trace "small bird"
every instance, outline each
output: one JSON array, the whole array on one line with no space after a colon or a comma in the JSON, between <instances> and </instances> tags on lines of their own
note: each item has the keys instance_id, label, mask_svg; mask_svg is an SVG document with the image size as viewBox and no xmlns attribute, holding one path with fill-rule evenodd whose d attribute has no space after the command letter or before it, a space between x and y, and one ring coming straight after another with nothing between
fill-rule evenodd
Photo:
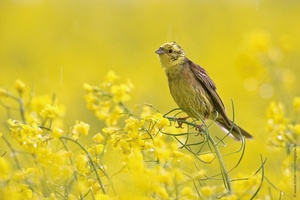
<instances>
[{"instance_id":1,"label":"small bird","mask_svg":"<svg viewBox=\"0 0 300 200\"><path fill-rule=\"evenodd\" d=\"M227 134L231 129L230 135L240 142L241 138L241 135L249 139L253 138L253 136L230 120L225 111L225 107L216 90L216 85L208 75L205 69L201 67L187 58L183 49L179 45L174 42L168 42L159 47L159 48L155 53L159 55L160 61L162 66L165 70L171 95L177 104L188 116L196 119L200 119L199 114L204 120L209 119L214 120Z\"/></svg>"}]
</instances>

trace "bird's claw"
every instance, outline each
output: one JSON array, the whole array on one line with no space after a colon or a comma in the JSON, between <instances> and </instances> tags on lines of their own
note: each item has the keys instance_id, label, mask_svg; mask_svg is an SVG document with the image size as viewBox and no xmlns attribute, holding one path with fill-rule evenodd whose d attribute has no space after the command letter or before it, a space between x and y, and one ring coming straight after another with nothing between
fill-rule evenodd
<instances>
[{"instance_id":1,"label":"bird's claw","mask_svg":"<svg viewBox=\"0 0 300 200\"><path fill-rule=\"evenodd\" d=\"M200 124L202 125L197 125L195 128L196 132L197 131L199 132L194 136L199 136L197 135L203 136L203 128L204 124Z\"/></svg>"},{"instance_id":2,"label":"bird's claw","mask_svg":"<svg viewBox=\"0 0 300 200\"><path fill-rule=\"evenodd\" d=\"M189 116L185 117L179 118L176 119L178 126L175 127L177 128L183 128L182 125L185 120L189 118Z\"/></svg>"}]
</instances>

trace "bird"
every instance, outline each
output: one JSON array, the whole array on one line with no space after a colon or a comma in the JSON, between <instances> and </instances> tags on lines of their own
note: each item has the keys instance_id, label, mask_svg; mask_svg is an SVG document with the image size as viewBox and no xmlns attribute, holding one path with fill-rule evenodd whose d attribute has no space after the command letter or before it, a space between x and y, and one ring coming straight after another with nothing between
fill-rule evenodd
<instances>
[{"instance_id":1,"label":"bird","mask_svg":"<svg viewBox=\"0 0 300 200\"><path fill-rule=\"evenodd\" d=\"M226 113L224 104L217 92L217 89L215 84L206 71L206 70L186 57L184 50L175 42L167 42L159 47L155 52L159 56L160 62L165 71L168 80L168 84L171 95L176 103L189 117L197 119L202 119L205 121L208 119L215 121L217 125L228 134L238 141L242 140L242 137L253 139L252 135L229 119Z\"/></svg>"}]
</instances>

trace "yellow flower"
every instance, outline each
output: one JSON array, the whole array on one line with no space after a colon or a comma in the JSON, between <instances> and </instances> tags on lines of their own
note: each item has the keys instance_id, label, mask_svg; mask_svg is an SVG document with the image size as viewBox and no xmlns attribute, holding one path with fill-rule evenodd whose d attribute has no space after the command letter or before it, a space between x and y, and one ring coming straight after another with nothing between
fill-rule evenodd
<instances>
[{"instance_id":1,"label":"yellow flower","mask_svg":"<svg viewBox=\"0 0 300 200\"><path fill-rule=\"evenodd\" d=\"M72 157L72 153L68 151L62 150L59 151L54 153L50 152L52 150L48 150L49 151L48 153L46 148L43 152L38 152L38 157L39 163L44 162L42 166L46 168L49 173L49 175L52 179L59 180L68 180L72 175L74 172L73 166L69 166L68 163L70 160L71 155ZM44 155L43 153L44 152L48 155Z\"/></svg>"},{"instance_id":2,"label":"yellow flower","mask_svg":"<svg viewBox=\"0 0 300 200\"><path fill-rule=\"evenodd\" d=\"M22 192L27 199L31 199L33 196L32 190L29 188L26 189L22 191Z\"/></svg>"},{"instance_id":3,"label":"yellow flower","mask_svg":"<svg viewBox=\"0 0 300 200\"><path fill-rule=\"evenodd\" d=\"M111 86L117 78L118 80L119 78L118 74L117 76L116 73L114 71L110 70L106 75L105 80L106 86Z\"/></svg>"},{"instance_id":4,"label":"yellow flower","mask_svg":"<svg viewBox=\"0 0 300 200\"><path fill-rule=\"evenodd\" d=\"M9 164L9 162L7 162L7 161L4 157L0 157L0 180L7 180L9 177L10 172L11 168Z\"/></svg>"},{"instance_id":5,"label":"yellow flower","mask_svg":"<svg viewBox=\"0 0 300 200\"><path fill-rule=\"evenodd\" d=\"M201 194L205 197L211 197L214 193L214 188L209 186L204 186L200 188Z\"/></svg>"},{"instance_id":6,"label":"yellow flower","mask_svg":"<svg viewBox=\"0 0 300 200\"><path fill-rule=\"evenodd\" d=\"M157 181L161 184L168 185L172 185L172 183L174 179L174 174L170 171L161 167L162 166L158 166L156 171L158 171L159 172L156 177L155 177Z\"/></svg>"},{"instance_id":7,"label":"yellow flower","mask_svg":"<svg viewBox=\"0 0 300 200\"><path fill-rule=\"evenodd\" d=\"M141 115L140 115L142 118L146 120L151 119L153 113L150 106L148 105L144 106L143 106Z\"/></svg>"},{"instance_id":8,"label":"yellow flower","mask_svg":"<svg viewBox=\"0 0 300 200\"><path fill-rule=\"evenodd\" d=\"M249 177L249 178L245 180L242 180L236 181L232 183L232 188L233 186L234 190L238 196L249 195L256 190L259 186L261 179L260 175L256 175L252 176L247 175L240 173L242 174L238 174L237 179L242 179L245 177ZM246 200L251 198L247 196Z\"/></svg>"},{"instance_id":9,"label":"yellow flower","mask_svg":"<svg viewBox=\"0 0 300 200\"><path fill-rule=\"evenodd\" d=\"M97 104L97 99L94 95L93 93L87 93L84 97L85 100L87 104L87 108L94 111L100 108L99 107Z\"/></svg>"},{"instance_id":10,"label":"yellow flower","mask_svg":"<svg viewBox=\"0 0 300 200\"><path fill-rule=\"evenodd\" d=\"M144 146L144 150L149 151L147 152L153 153L155 151L155 147L152 141L145 141Z\"/></svg>"},{"instance_id":11,"label":"yellow flower","mask_svg":"<svg viewBox=\"0 0 300 200\"><path fill-rule=\"evenodd\" d=\"M116 103L128 101L130 99L130 95L129 94L131 90L131 89L128 85L122 84L120 85L113 85L111 88L111 92L113 96L113 101Z\"/></svg>"},{"instance_id":12,"label":"yellow flower","mask_svg":"<svg viewBox=\"0 0 300 200\"><path fill-rule=\"evenodd\" d=\"M51 119L55 118L58 114L59 113L58 108L49 104L47 104L45 108L40 112L40 115L45 118L53 118Z\"/></svg>"},{"instance_id":13,"label":"yellow flower","mask_svg":"<svg viewBox=\"0 0 300 200\"><path fill-rule=\"evenodd\" d=\"M177 150L173 151L173 153L171 155L171 157L174 157L172 158L178 162L180 162L182 158L184 155L183 153Z\"/></svg>"},{"instance_id":14,"label":"yellow flower","mask_svg":"<svg viewBox=\"0 0 300 200\"><path fill-rule=\"evenodd\" d=\"M87 165L88 159L86 155L84 154L79 154L77 157L75 165L76 165L76 167L77 171L81 174L86 174L88 171Z\"/></svg>"},{"instance_id":15,"label":"yellow flower","mask_svg":"<svg viewBox=\"0 0 300 200\"><path fill-rule=\"evenodd\" d=\"M249 47L256 51L262 52L266 52L271 49L272 45L271 37L269 33L265 31L252 31L247 37L247 39L246 39L249 44Z\"/></svg>"},{"instance_id":16,"label":"yellow flower","mask_svg":"<svg viewBox=\"0 0 300 200\"><path fill-rule=\"evenodd\" d=\"M130 92L134 87L134 84L128 79L126 83L127 87L130 88Z\"/></svg>"},{"instance_id":17,"label":"yellow flower","mask_svg":"<svg viewBox=\"0 0 300 200\"><path fill-rule=\"evenodd\" d=\"M19 182L23 180L26 180L28 175L33 173L35 170L34 168L29 168L25 170L23 169L16 172L15 173L13 177L13 180L17 182Z\"/></svg>"},{"instance_id":18,"label":"yellow flower","mask_svg":"<svg viewBox=\"0 0 300 200\"><path fill-rule=\"evenodd\" d=\"M67 165L64 165L60 166L59 170L60 174L59 177L63 179L64 180L68 180L74 173L74 167L72 166Z\"/></svg>"},{"instance_id":19,"label":"yellow flower","mask_svg":"<svg viewBox=\"0 0 300 200\"><path fill-rule=\"evenodd\" d=\"M61 137L63 134L63 130L60 129L56 127L54 127L52 132L52 136L57 139Z\"/></svg>"},{"instance_id":20,"label":"yellow flower","mask_svg":"<svg viewBox=\"0 0 300 200\"><path fill-rule=\"evenodd\" d=\"M33 196L32 190L28 187L30 186L26 184L20 184L18 189L23 200L24 199L31 199Z\"/></svg>"},{"instance_id":21,"label":"yellow flower","mask_svg":"<svg viewBox=\"0 0 300 200\"><path fill-rule=\"evenodd\" d=\"M120 106L116 105L113 110L109 113L108 112L108 116L106 120L105 120L107 125L110 126L116 125L118 121L118 119L123 115L120 115L124 112L123 110Z\"/></svg>"},{"instance_id":22,"label":"yellow flower","mask_svg":"<svg viewBox=\"0 0 300 200\"><path fill-rule=\"evenodd\" d=\"M20 93L23 93L25 89L26 86L24 82L18 79L17 81L16 79L15 86L16 90Z\"/></svg>"},{"instance_id":23,"label":"yellow flower","mask_svg":"<svg viewBox=\"0 0 300 200\"><path fill-rule=\"evenodd\" d=\"M98 155L102 153L104 148L104 145L102 144L96 144L98 145L93 145L92 147L88 149L89 152L94 155Z\"/></svg>"},{"instance_id":24,"label":"yellow flower","mask_svg":"<svg viewBox=\"0 0 300 200\"><path fill-rule=\"evenodd\" d=\"M81 193L85 193L89 190L87 182L85 177L82 177L78 179L76 183L76 188L77 192L83 194Z\"/></svg>"},{"instance_id":25,"label":"yellow flower","mask_svg":"<svg viewBox=\"0 0 300 200\"><path fill-rule=\"evenodd\" d=\"M156 192L156 193L159 197L159 199L169 199L169 195L165 188L163 187L158 187L155 192Z\"/></svg>"},{"instance_id":26,"label":"yellow flower","mask_svg":"<svg viewBox=\"0 0 300 200\"><path fill-rule=\"evenodd\" d=\"M298 138L300 137L300 124L297 124L293 126L292 129L297 139Z\"/></svg>"},{"instance_id":27,"label":"yellow flower","mask_svg":"<svg viewBox=\"0 0 300 200\"><path fill-rule=\"evenodd\" d=\"M268 108L267 109L267 119L270 119L270 121L275 123L277 124L282 123L286 123L288 121L285 117L285 112L284 105L280 103L271 102Z\"/></svg>"},{"instance_id":28,"label":"yellow flower","mask_svg":"<svg viewBox=\"0 0 300 200\"><path fill-rule=\"evenodd\" d=\"M43 135L43 131L38 125L36 122L26 123L25 124L18 121L13 120L9 119L8 123L10 126L11 135L16 139L21 146L25 148L28 152L33 153L37 151L37 149L47 144L42 140L45 139L46 135Z\"/></svg>"},{"instance_id":29,"label":"yellow flower","mask_svg":"<svg viewBox=\"0 0 300 200\"><path fill-rule=\"evenodd\" d=\"M111 101L102 101L98 103L100 105L96 107L94 103L93 106L92 110L94 110L97 117L101 120L107 120L105 119L109 118L110 114L110 110L112 106L112 105Z\"/></svg>"},{"instance_id":30,"label":"yellow flower","mask_svg":"<svg viewBox=\"0 0 300 200\"><path fill-rule=\"evenodd\" d=\"M92 92L94 88L94 87L87 83L84 83L83 88L89 92Z\"/></svg>"},{"instance_id":31,"label":"yellow flower","mask_svg":"<svg viewBox=\"0 0 300 200\"><path fill-rule=\"evenodd\" d=\"M81 121L76 121L76 126L75 124L72 132L72 135L74 139L78 139L79 135L88 135L89 129L90 128L89 124L85 123Z\"/></svg>"},{"instance_id":32,"label":"yellow flower","mask_svg":"<svg viewBox=\"0 0 300 200\"><path fill-rule=\"evenodd\" d=\"M26 176L25 172L22 170L20 170L16 172L15 173L13 177L13 180L17 182L20 182L21 180L25 180Z\"/></svg>"},{"instance_id":33,"label":"yellow flower","mask_svg":"<svg viewBox=\"0 0 300 200\"><path fill-rule=\"evenodd\" d=\"M38 162L41 166L46 168L50 166L52 162L52 152L50 148L41 148L36 152L37 160Z\"/></svg>"},{"instance_id":34,"label":"yellow flower","mask_svg":"<svg viewBox=\"0 0 300 200\"><path fill-rule=\"evenodd\" d=\"M165 119L161 113L157 113L153 116L153 120L156 122L156 126L159 130L163 130L166 126L170 126L170 122L166 117Z\"/></svg>"},{"instance_id":35,"label":"yellow flower","mask_svg":"<svg viewBox=\"0 0 300 200\"><path fill-rule=\"evenodd\" d=\"M86 180L86 183L87 185L93 193L97 196L97 194L103 194L101 190L101 186L99 185L98 181L93 178L90 178ZM101 172L99 172L99 175L102 176ZM94 199L98 199L97 197Z\"/></svg>"},{"instance_id":36,"label":"yellow flower","mask_svg":"<svg viewBox=\"0 0 300 200\"><path fill-rule=\"evenodd\" d=\"M104 137L101 133L97 133L97 134L92 137L94 138L92 138L95 143L99 144L103 142L104 141Z\"/></svg>"},{"instance_id":37,"label":"yellow flower","mask_svg":"<svg viewBox=\"0 0 300 200\"><path fill-rule=\"evenodd\" d=\"M14 127L20 127L20 123L21 124L19 121L15 120L14 120L10 118L10 119L7 120L7 122L10 127L10 129L14 129Z\"/></svg>"},{"instance_id":38,"label":"yellow flower","mask_svg":"<svg viewBox=\"0 0 300 200\"><path fill-rule=\"evenodd\" d=\"M110 136L116 133L117 133L118 129L113 127L106 127L102 129L102 132L107 135L111 135Z\"/></svg>"},{"instance_id":39,"label":"yellow flower","mask_svg":"<svg viewBox=\"0 0 300 200\"><path fill-rule=\"evenodd\" d=\"M133 117L129 117L126 121L125 119L126 124L124 128L125 131L130 132L137 132L141 129L139 128L142 128L144 124L144 120L141 120Z\"/></svg>"},{"instance_id":40,"label":"yellow flower","mask_svg":"<svg viewBox=\"0 0 300 200\"><path fill-rule=\"evenodd\" d=\"M183 171L179 168L175 168L172 170L174 174L174 179L175 177L176 181L180 182L183 181L185 176Z\"/></svg>"},{"instance_id":41,"label":"yellow flower","mask_svg":"<svg viewBox=\"0 0 300 200\"><path fill-rule=\"evenodd\" d=\"M127 142L123 139L122 139L118 142L118 146L120 150L121 150L123 154L130 154L132 149L131 148L128 142Z\"/></svg>"},{"instance_id":42,"label":"yellow flower","mask_svg":"<svg viewBox=\"0 0 300 200\"><path fill-rule=\"evenodd\" d=\"M72 155L72 152L64 150L60 150L60 151L51 154L52 162L62 166L63 165L67 164L67 163L69 159Z\"/></svg>"}]
</instances>

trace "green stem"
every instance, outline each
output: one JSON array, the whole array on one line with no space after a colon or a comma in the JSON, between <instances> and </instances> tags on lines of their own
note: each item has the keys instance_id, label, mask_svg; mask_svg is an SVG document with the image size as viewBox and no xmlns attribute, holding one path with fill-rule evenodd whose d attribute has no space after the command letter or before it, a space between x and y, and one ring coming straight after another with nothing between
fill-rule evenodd
<instances>
[{"instance_id":1,"label":"green stem","mask_svg":"<svg viewBox=\"0 0 300 200\"><path fill-rule=\"evenodd\" d=\"M24 102L21 93L19 98L18 98L10 94L7 94L7 96L16 101L17 101L17 102L19 105L20 112L21 118L23 123L26 123L25 112ZM10 108L8 106L4 106L8 109Z\"/></svg>"},{"instance_id":2,"label":"green stem","mask_svg":"<svg viewBox=\"0 0 300 200\"><path fill-rule=\"evenodd\" d=\"M98 182L99 183L102 190L103 194L107 194L106 193L104 186L102 182L96 166L90 154L84 146L77 141L71 138L63 136L62 135L60 139L64 139L74 142L76 144L85 152L89 159L92 167L95 172Z\"/></svg>"},{"instance_id":3,"label":"green stem","mask_svg":"<svg viewBox=\"0 0 300 200\"><path fill-rule=\"evenodd\" d=\"M61 140L64 147L67 151L69 151L68 147L64 141L62 140ZM78 180L77 173L74 173L74 177L77 182ZM80 191L80 195L79 195L81 200L85 199L84 198L81 192ZM70 157L70 161L73 166L74 164L72 157L71 159Z\"/></svg>"},{"instance_id":4,"label":"green stem","mask_svg":"<svg viewBox=\"0 0 300 200\"><path fill-rule=\"evenodd\" d=\"M222 154L220 152L218 147L218 143L216 143L213 139L210 134L207 134L208 138L209 141L213 144L214 152L216 155L218 159L221 171L222 177L224 184L225 188L228 190L229 194L232 194L231 181L229 175L225 166L225 164L222 158Z\"/></svg>"},{"instance_id":5,"label":"green stem","mask_svg":"<svg viewBox=\"0 0 300 200\"><path fill-rule=\"evenodd\" d=\"M260 155L262 164L261 166L258 170L254 175L256 175L261 168L261 170L262 172L260 185L259 186L255 193L254 194L251 198L250 200L254 199L257 195L262 187L262 186L264 179L264 171L265 173L264 168L264 166L267 160L267 158L264 159L266 160L263 160L262 155Z\"/></svg>"},{"instance_id":6,"label":"green stem","mask_svg":"<svg viewBox=\"0 0 300 200\"><path fill-rule=\"evenodd\" d=\"M20 111L21 118L24 124L25 122L26 124L25 112L24 101L20 93L20 98L18 100Z\"/></svg>"},{"instance_id":7,"label":"green stem","mask_svg":"<svg viewBox=\"0 0 300 200\"><path fill-rule=\"evenodd\" d=\"M230 177L228 172L225 166L225 164L223 160L222 155L219 150L218 145L218 143L214 141L214 140L211 136L208 131L208 126L203 122L205 126L204 127L203 131L204 131L208 138L208 140L213 146L214 152L213 152L216 156L218 160L220 166L223 182L226 189L228 190L229 194L232 194L232 190ZM193 123L183 120L179 120L175 117L171 117L165 116L163 116L171 121L179 121L185 124L195 127L197 127L197 124ZM175 138L177 139L176 136Z\"/></svg>"},{"instance_id":8,"label":"green stem","mask_svg":"<svg viewBox=\"0 0 300 200\"><path fill-rule=\"evenodd\" d=\"M5 136L2 136L2 138L8 147L11 151L12 153L12 157L16 164L16 166L20 171L22 167L21 166L19 161L17 157L17 153L16 151Z\"/></svg>"}]
</instances>

